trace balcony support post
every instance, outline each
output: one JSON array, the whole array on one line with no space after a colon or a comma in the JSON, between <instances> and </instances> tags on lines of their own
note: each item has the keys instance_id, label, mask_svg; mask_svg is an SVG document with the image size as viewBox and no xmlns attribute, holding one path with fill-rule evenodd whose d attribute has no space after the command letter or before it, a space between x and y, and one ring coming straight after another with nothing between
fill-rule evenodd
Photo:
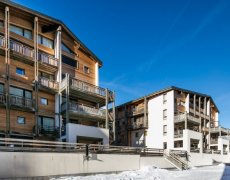
<instances>
[{"instance_id":1,"label":"balcony support post","mask_svg":"<svg viewBox=\"0 0 230 180\"><path fill-rule=\"evenodd\" d=\"M56 31L55 38L55 58L59 60L58 65L58 70L56 74L56 80L59 84L61 83L62 79L62 69L61 56L62 52L61 47L61 27L60 25ZM55 127L58 127L59 129L59 138L61 138L62 119L61 113L61 106L62 102L60 85L58 87L58 91L55 95Z\"/></svg>"},{"instance_id":2,"label":"balcony support post","mask_svg":"<svg viewBox=\"0 0 230 180\"><path fill-rule=\"evenodd\" d=\"M10 96L9 92L10 88L10 41L9 26L10 20L9 7L6 7L5 10L5 44L5 57L6 75L5 83L6 101L6 137L10 137Z\"/></svg>"},{"instance_id":3,"label":"balcony support post","mask_svg":"<svg viewBox=\"0 0 230 180\"><path fill-rule=\"evenodd\" d=\"M145 96L144 101L144 127L147 127L147 99ZM146 134L144 129L144 148L146 145Z\"/></svg>"},{"instance_id":4,"label":"balcony support post","mask_svg":"<svg viewBox=\"0 0 230 180\"><path fill-rule=\"evenodd\" d=\"M69 74L66 73L66 78L67 82L66 89L66 124L69 123Z\"/></svg>"},{"instance_id":5,"label":"balcony support post","mask_svg":"<svg viewBox=\"0 0 230 180\"><path fill-rule=\"evenodd\" d=\"M196 115L196 94L194 94L193 105L194 115Z\"/></svg>"},{"instance_id":6,"label":"balcony support post","mask_svg":"<svg viewBox=\"0 0 230 180\"><path fill-rule=\"evenodd\" d=\"M106 98L105 102L106 106L106 121L105 128L108 129L109 129L109 124L108 119L109 121L108 116L108 97L109 99L108 94L108 90L106 87Z\"/></svg>"},{"instance_id":7,"label":"balcony support post","mask_svg":"<svg viewBox=\"0 0 230 180\"><path fill-rule=\"evenodd\" d=\"M114 143L116 139L115 138L115 122L116 118L115 113L115 91L113 91L113 141Z\"/></svg>"},{"instance_id":8,"label":"balcony support post","mask_svg":"<svg viewBox=\"0 0 230 180\"><path fill-rule=\"evenodd\" d=\"M35 82L34 81L35 89L35 133L37 137L39 134L39 130L38 117L39 119L38 110L39 112L38 105L38 90L39 86L38 73L38 43L37 39L38 33L38 17L35 17L34 20L34 60Z\"/></svg>"},{"instance_id":9,"label":"balcony support post","mask_svg":"<svg viewBox=\"0 0 230 180\"><path fill-rule=\"evenodd\" d=\"M185 129L187 129L187 124L188 114L186 112L185 117Z\"/></svg>"}]
</instances>

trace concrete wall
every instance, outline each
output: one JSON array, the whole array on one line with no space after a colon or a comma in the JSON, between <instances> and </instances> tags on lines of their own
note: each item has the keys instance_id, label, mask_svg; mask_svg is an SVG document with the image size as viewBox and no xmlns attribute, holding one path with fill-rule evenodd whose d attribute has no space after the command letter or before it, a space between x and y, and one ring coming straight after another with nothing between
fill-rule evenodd
<instances>
[{"instance_id":1,"label":"concrete wall","mask_svg":"<svg viewBox=\"0 0 230 180\"><path fill-rule=\"evenodd\" d=\"M66 134L67 138L67 142L76 143L77 141L77 136L83 136L87 137L102 138L103 140L103 145L105 145L109 144L109 131L108 129L95 127L82 125L78 124L68 123L67 126L67 130Z\"/></svg>"},{"instance_id":2,"label":"concrete wall","mask_svg":"<svg viewBox=\"0 0 230 180\"><path fill-rule=\"evenodd\" d=\"M174 145L174 91L171 91L167 93L167 102L163 103L163 95L158 96L148 101L148 124L149 126L146 138L146 143L147 147L152 148L163 148L163 142L167 142L167 147L168 149L172 149ZM163 111L167 109L167 119L163 121ZM163 136L163 126L167 124L167 134Z\"/></svg>"},{"instance_id":3,"label":"concrete wall","mask_svg":"<svg viewBox=\"0 0 230 180\"><path fill-rule=\"evenodd\" d=\"M12 152L0 152L0 178L24 177L39 176L69 175L72 174L93 173L106 172L112 172L130 170L135 170L139 169L140 155L117 155L105 154L91 155L90 161L84 160L84 154L70 153L34 153Z\"/></svg>"},{"instance_id":4,"label":"concrete wall","mask_svg":"<svg viewBox=\"0 0 230 180\"><path fill-rule=\"evenodd\" d=\"M168 162L165 158L161 157L141 157L140 160L140 168L142 168L146 166L154 166L158 168L176 168L173 165Z\"/></svg>"},{"instance_id":5,"label":"concrete wall","mask_svg":"<svg viewBox=\"0 0 230 180\"><path fill-rule=\"evenodd\" d=\"M189 152L190 152L191 140L192 139L200 140L199 141L198 149L199 147L200 149L201 154L203 152L202 143L202 133L186 129L184 130L183 131L183 149Z\"/></svg>"}]
</instances>

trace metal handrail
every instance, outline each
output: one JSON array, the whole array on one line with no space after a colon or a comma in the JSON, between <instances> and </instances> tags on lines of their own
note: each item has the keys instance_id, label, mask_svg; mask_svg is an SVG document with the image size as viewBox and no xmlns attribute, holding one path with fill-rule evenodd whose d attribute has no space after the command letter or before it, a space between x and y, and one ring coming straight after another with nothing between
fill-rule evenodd
<instances>
[{"instance_id":1,"label":"metal handrail","mask_svg":"<svg viewBox=\"0 0 230 180\"><path fill-rule=\"evenodd\" d=\"M43 86L53 89L57 90L59 87L59 83L54 80L49 79L44 77L39 77L39 83Z\"/></svg>"},{"instance_id":2,"label":"metal handrail","mask_svg":"<svg viewBox=\"0 0 230 180\"><path fill-rule=\"evenodd\" d=\"M106 116L106 114L105 110L96 108L94 107L92 107L85 105L72 102L69 102L69 110L79 112L77 113L88 114L104 117ZM66 103L63 103L62 106L63 109L61 110L65 111L66 109Z\"/></svg>"},{"instance_id":3,"label":"metal handrail","mask_svg":"<svg viewBox=\"0 0 230 180\"><path fill-rule=\"evenodd\" d=\"M11 50L21 54L28 57L33 58L30 60L33 60L34 54L34 50L31 48L15 41L14 40L10 40L10 48Z\"/></svg>"},{"instance_id":4,"label":"metal handrail","mask_svg":"<svg viewBox=\"0 0 230 180\"><path fill-rule=\"evenodd\" d=\"M53 56L43 52L38 52L38 61L41 61L39 62L43 63L57 67L58 65L58 59Z\"/></svg>"}]
</instances>

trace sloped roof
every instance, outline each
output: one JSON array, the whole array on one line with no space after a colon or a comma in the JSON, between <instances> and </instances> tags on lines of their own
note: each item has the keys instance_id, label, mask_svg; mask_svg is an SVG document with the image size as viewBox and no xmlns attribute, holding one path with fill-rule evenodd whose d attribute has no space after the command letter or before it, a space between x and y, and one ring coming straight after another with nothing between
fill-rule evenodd
<instances>
[{"instance_id":1,"label":"sloped roof","mask_svg":"<svg viewBox=\"0 0 230 180\"><path fill-rule=\"evenodd\" d=\"M13 8L19 9L25 12L36 15L36 16L47 20L57 24L58 25L62 26L62 28L63 28L78 42L82 48L86 50L92 57L93 59L99 63L99 66L102 66L103 64L101 60L89 49L84 45L72 31L60 20L59 20L47 15L31 9L21 5L13 2L9 0L1 0L0 3L2 3L10 7L15 7Z\"/></svg>"},{"instance_id":2,"label":"sloped roof","mask_svg":"<svg viewBox=\"0 0 230 180\"><path fill-rule=\"evenodd\" d=\"M185 89L178 87L174 86L170 86L170 87L165 88L158 91L156 91L154 92L139 98L130 101L125 103L118 106L116 107L119 107L130 104L130 103L134 103L145 99L145 98L149 99L147 98L151 98L153 97L167 92L172 90L176 90L185 92L191 94L195 94L203 97L210 98L210 99L216 108L219 113L219 110L215 103L210 95L204 94L190 90Z\"/></svg>"}]
</instances>

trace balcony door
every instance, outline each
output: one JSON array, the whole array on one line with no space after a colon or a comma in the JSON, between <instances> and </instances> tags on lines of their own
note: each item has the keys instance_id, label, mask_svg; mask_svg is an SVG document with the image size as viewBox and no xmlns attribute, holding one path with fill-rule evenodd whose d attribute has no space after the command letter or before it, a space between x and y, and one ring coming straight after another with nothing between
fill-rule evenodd
<instances>
[{"instance_id":1,"label":"balcony door","mask_svg":"<svg viewBox=\"0 0 230 180\"><path fill-rule=\"evenodd\" d=\"M54 126L54 118L51 118L47 117L39 116L38 123L39 127L40 127L44 130L50 131L55 129Z\"/></svg>"}]
</instances>

